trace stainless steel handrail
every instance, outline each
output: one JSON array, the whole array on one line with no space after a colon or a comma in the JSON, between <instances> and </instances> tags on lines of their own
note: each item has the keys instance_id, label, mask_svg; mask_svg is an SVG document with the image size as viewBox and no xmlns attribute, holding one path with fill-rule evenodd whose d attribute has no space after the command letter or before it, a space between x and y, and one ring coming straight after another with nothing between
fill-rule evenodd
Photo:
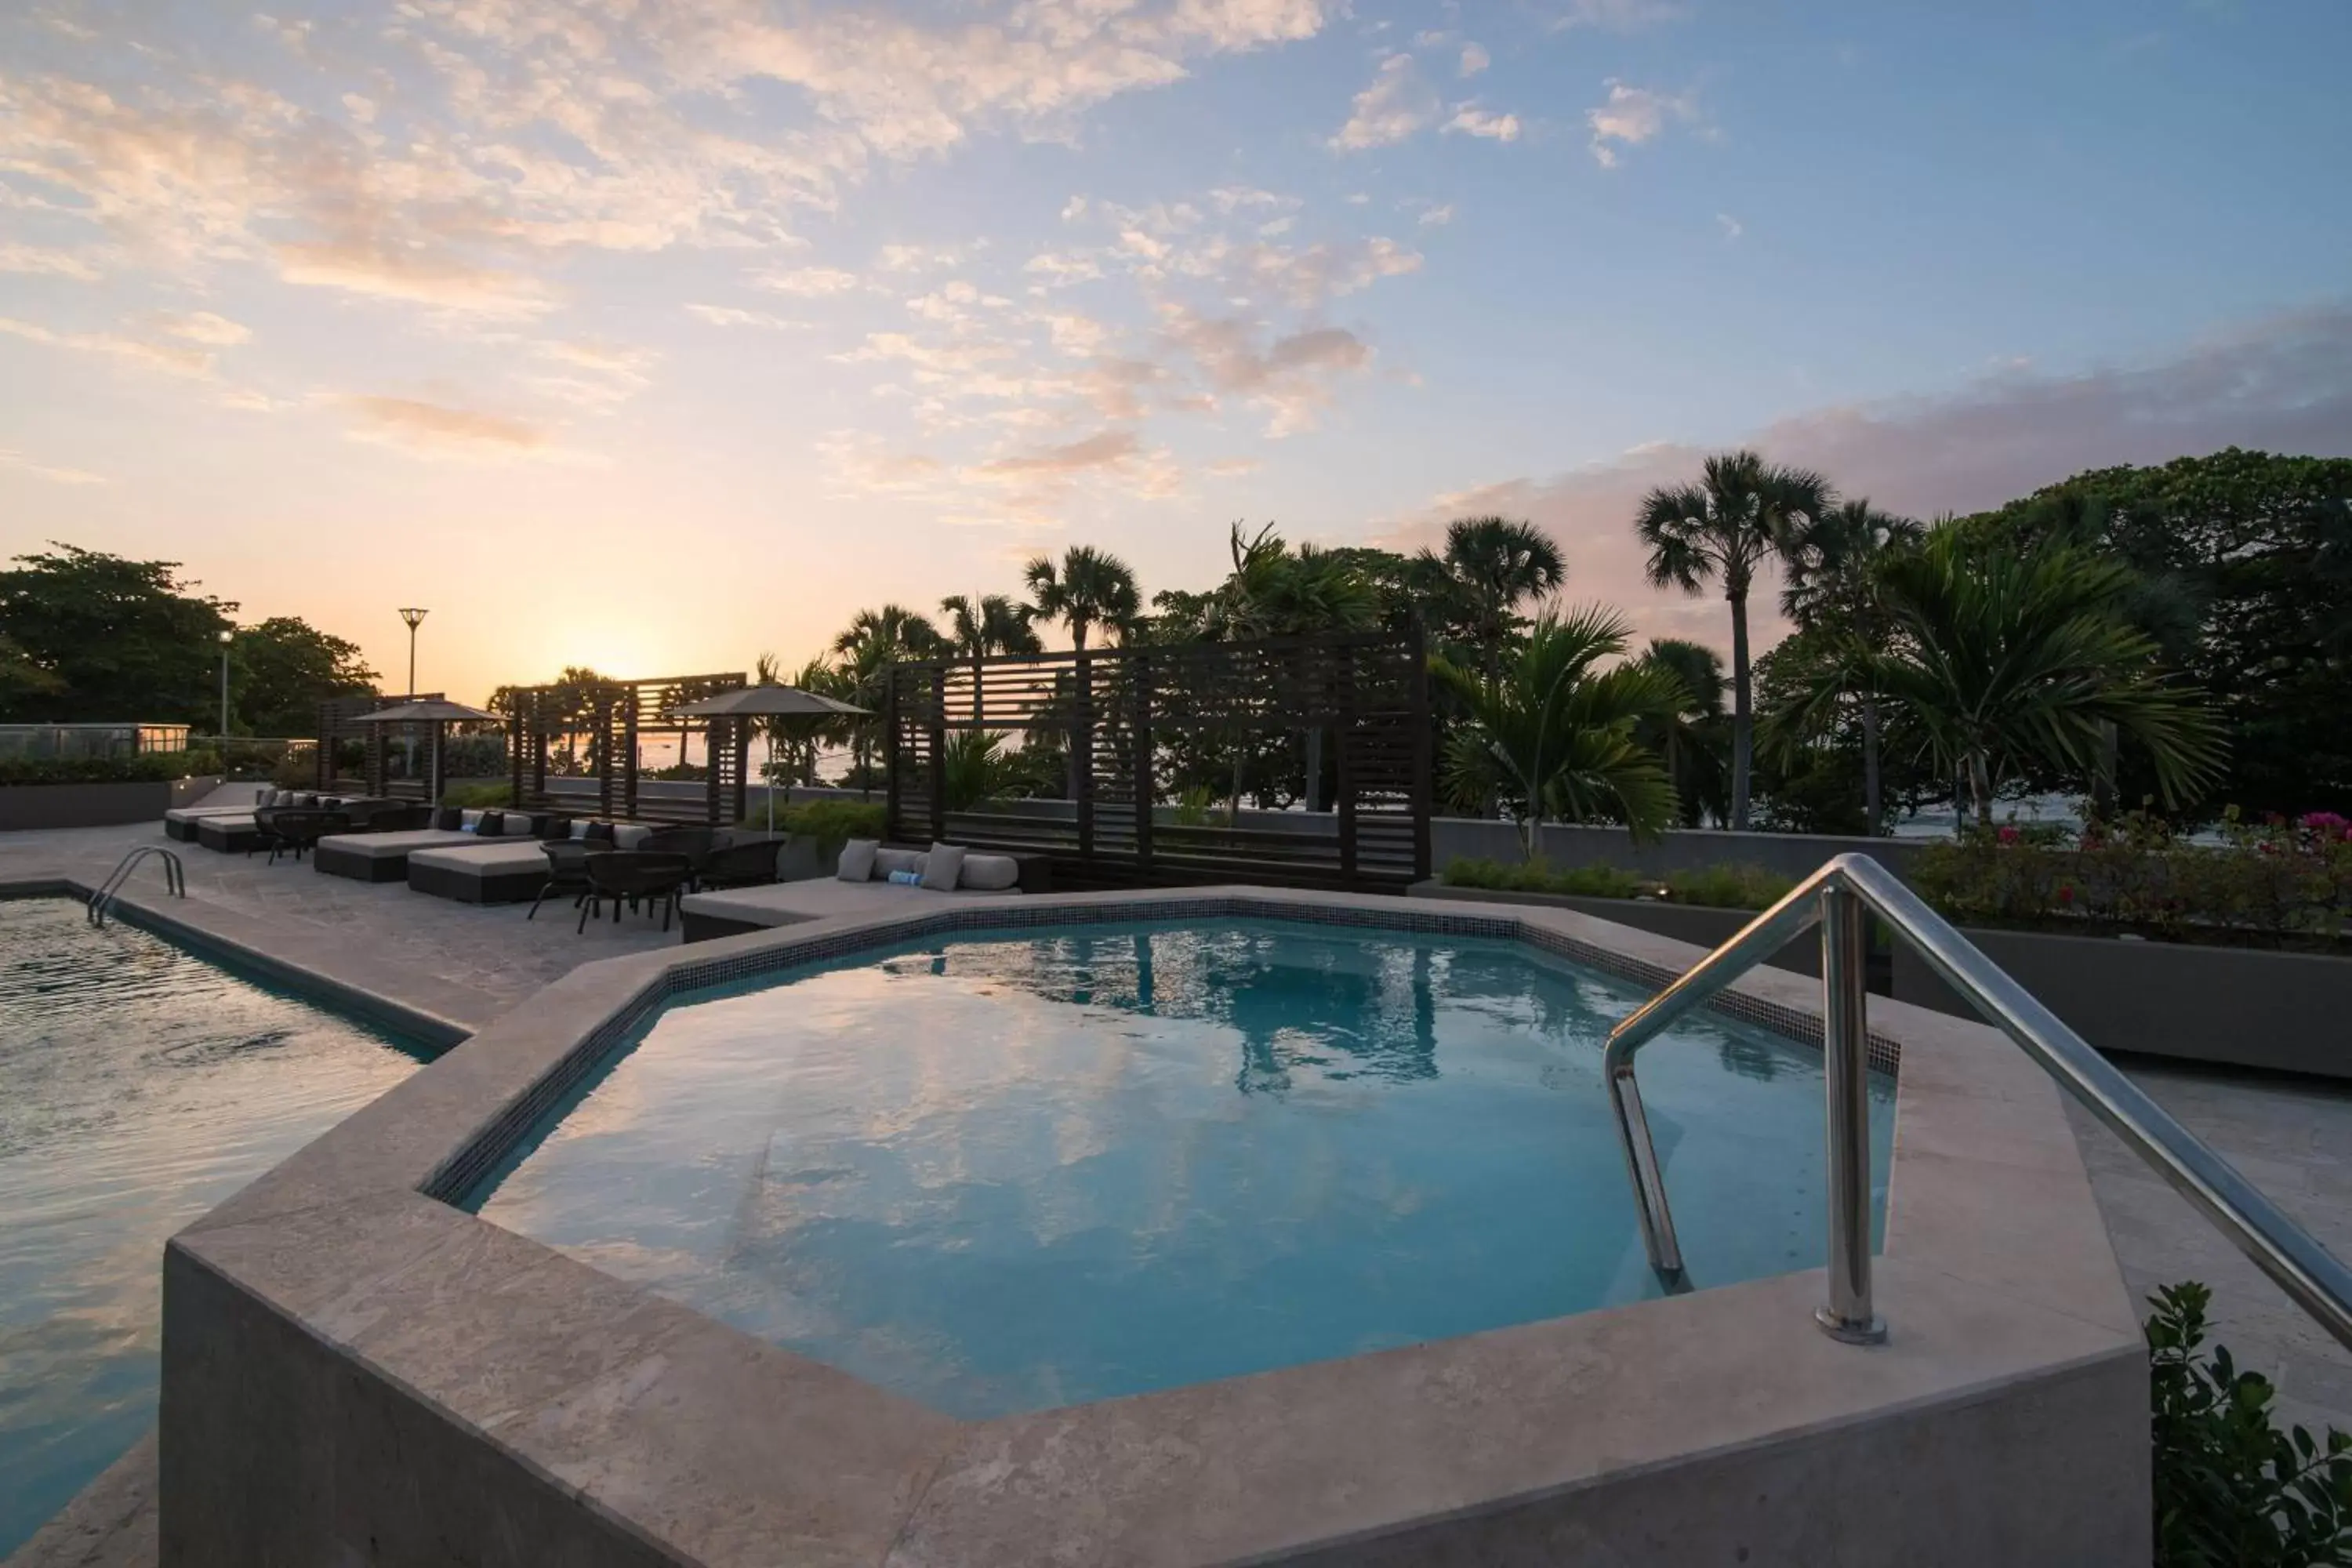
<instances>
[{"instance_id":1,"label":"stainless steel handrail","mask_svg":"<svg viewBox=\"0 0 2352 1568\"><path fill-rule=\"evenodd\" d=\"M1885 1335L1872 1305L1866 1089L1867 1025L1863 968L1864 908L1876 913L1944 979L2179 1191L2338 1342L2352 1349L2352 1271L1990 960L1875 859L1853 852L1832 859L1619 1025L1606 1044L1604 1065L1651 1264L1670 1284L1683 1280L1684 1264L1634 1074L1634 1057L1642 1046L1819 921L1823 926L1824 1044L1829 1107L1829 1300L1817 1315L1826 1332L1852 1342L1871 1342Z\"/></svg>"},{"instance_id":2,"label":"stainless steel handrail","mask_svg":"<svg viewBox=\"0 0 2352 1568\"><path fill-rule=\"evenodd\" d=\"M132 871L149 856L160 856L164 864L167 896L185 898L184 868L176 853L163 846L148 845L134 847L123 857L99 889L90 895L88 907L89 922L95 926L103 929L107 910Z\"/></svg>"}]
</instances>

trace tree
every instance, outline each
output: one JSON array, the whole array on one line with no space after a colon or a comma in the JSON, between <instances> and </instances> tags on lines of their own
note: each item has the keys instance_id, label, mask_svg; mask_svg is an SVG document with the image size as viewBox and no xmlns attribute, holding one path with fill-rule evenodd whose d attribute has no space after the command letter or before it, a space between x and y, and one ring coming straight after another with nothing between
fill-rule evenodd
<instances>
[{"instance_id":1,"label":"tree","mask_svg":"<svg viewBox=\"0 0 2352 1568\"><path fill-rule=\"evenodd\" d=\"M1942 768L1964 772L1975 819L1989 821L2000 772L2008 766L2041 764L2084 774L2096 763L2102 724L2111 724L2146 751L2167 804L2189 798L2218 776L2226 758L2226 745L2199 691L2162 673L2155 643L2117 610L2133 588L2133 573L2119 562L2062 546L2024 552L1989 546L1949 526L1932 532L1918 550L1885 561L1879 580L1890 633L1888 647L1871 653L1861 677L1916 722ZM1790 721L1801 726L1845 695L1845 674L1836 671L1798 697Z\"/></svg>"},{"instance_id":2,"label":"tree","mask_svg":"<svg viewBox=\"0 0 2352 1568\"><path fill-rule=\"evenodd\" d=\"M2352 458L2289 457L2234 448L2146 468L2123 467L2084 472L1961 525L2014 550L2063 542L2109 552L2134 568L2143 581L2127 611L2180 672L2203 691L2232 738L2230 763L2197 810L2231 802L2249 811L2297 816L2319 808L2352 815L2352 726L2344 721L2343 692L2352 689ZM2147 760L2127 747L2120 758L2125 798L2148 794L2154 778Z\"/></svg>"},{"instance_id":3,"label":"tree","mask_svg":"<svg viewBox=\"0 0 2352 1568\"><path fill-rule=\"evenodd\" d=\"M371 692L377 676L362 660L358 645L317 629L297 616L277 616L238 630L232 644L232 697L235 713L249 734L291 738L312 733L316 726L319 705L327 700Z\"/></svg>"},{"instance_id":4,"label":"tree","mask_svg":"<svg viewBox=\"0 0 2352 1568\"><path fill-rule=\"evenodd\" d=\"M887 603L877 609L861 610L834 640L833 650L840 658L838 675L850 695L847 699L877 717L857 721L853 732L854 764L863 788L870 789L876 722L887 709L892 669L898 661L943 658L949 644L926 617L901 605Z\"/></svg>"},{"instance_id":5,"label":"tree","mask_svg":"<svg viewBox=\"0 0 2352 1568\"><path fill-rule=\"evenodd\" d=\"M1037 555L1025 567L1024 578L1031 594L1034 617L1067 625L1076 650L1085 652L1089 630L1097 626L1120 631L1139 614L1140 600L1133 573L1118 557L1087 545L1070 546L1058 567L1050 556Z\"/></svg>"},{"instance_id":6,"label":"tree","mask_svg":"<svg viewBox=\"0 0 2352 1568\"><path fill-rule=\"evenodd\" d=\"M1498 794L1517 810L1526 854L1532 859L1539 850L1541 824L1547 815L1569 821L1617 820L1643 840L1673 824L1677 807L1674 789L1657 756L1635 739L1636 728L1686 696L1677 679L1662 667L1637 661L1601 667L1623 654L1631 628L1618 613L1594 605L1562 616L1547 612L1532 622L1524 648L1491 678L1440 658L1432 660L1432 678L1459 697L1470 719L1447 748L1447 785L1456 805L1474 805Z\"/></svg>"},{"instance_id":7,"label":"tree","mask_svg":"<svg viewBox=\"0 0 2352 1568\"><path fill-rule=\"evenodd\" d=\"M1856 656L1841 663L1856 679L1870 668L1867 653L1884 645L1888 621L1880 601L1879 578L1883 564L1895 554L1916 548L1924 531L1917 521L1878 511L1865 498L1847 500L1800 524L1783 552L1788 573L1781 597L1782 612L1801 629L1828 631L1837 647ZM1864 817L1868 834L1878 834L1884 820L1879 694L1859 679L1853 690L1862 731Z\"/></svg>"},{"instance_id":8,"label":"tree","mask_svg":"<svg viewBox=\"0 0 2352 1568\"><path fill-rule=\"evenodd\" d=\"M1503 647L1520 624L1516 613L1521 603L1556 594L1566 579L1565 562L1554 540L1528 521L1489 516L1457 520L1448 525L1443 555L1423 552L1422 560L1457 585L1471 609L1470 638L1481 651L1483 668L1490 678L1496 673Z\"/></svg>"},{"instance_id":9,"label":"tree","mask_svg":"<svg viewBox=\"0 0 2352 1568\"><path fill-rule=\"evenodd\" d=\"M1730 607L1733 631L1732 828L1743 830L1748 826L1753 748L1752 679L1746 604L1757 568L1786 548L1794 532L1828 509L1831 489L1820 474L1767 464L1752 450L1709 457L1698 484L1654 489L1645 497L1636 521L1636 531L1650 552L1646 569L1652 584L1697 594L1710 582L1718 583Z\"/></svg>"},{"instance_id":10,"label":"tree","mask_svg":"<svg viewBox=\"0 0 2352 1568\"><path fill-rule=\"evenodd\" d=\"M1003 595L949 595L940 601L940 611L950 617L949 649L957 657L969 660L972 668L972 715L976 722L983 716L982 658L992 654L1031 654L1042 651L1042 643L1031 624L1032 609Z\"/></svg>"},{"instance_id":11,"label":"tree","mask_svg":"<svg viewBox=\"0 0 2352 1568\"><path fill-rule=\"evenodd\" d=\"M13 721L177 721L203 726L216 722L221 632L229 629L236 605L189 592L196 585L179 577L179 563L136 561L59 543L49 552L16 557L16 569L0 574L0 635L18 650L17 677L0 688L1 717Z\"/></svg>"},{"instance_id":12,"label":"tree","mask_svg":"<svg viewBox=\"0 0 2352 1568\"><path fill-rule=\"evenodd\" d=\"M1682 826L1696 827L1708 814L1720 822L1728 815L1727 720L1724 703L1726 681L1719 655L1705 645L1683 639L1654 638L1641 661L1672 678L1680 690L1673 705L1646 718L1637 729L1637 738L1659 756L1676 792Z\"/></svg>"}]
</instances>

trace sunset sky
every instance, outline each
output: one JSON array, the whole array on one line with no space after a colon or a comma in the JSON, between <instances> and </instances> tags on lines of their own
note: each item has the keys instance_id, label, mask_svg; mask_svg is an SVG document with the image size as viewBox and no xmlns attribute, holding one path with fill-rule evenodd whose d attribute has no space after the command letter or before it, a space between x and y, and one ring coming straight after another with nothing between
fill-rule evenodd
<instances>
[{"instance_id":1,"label":"sunset sky","mask_svg":"<svg viewBox=\"0 0 2352 1568\"><path fill-rule=\"evenodd\" d=\"M1553 528L1568 553L1570 598L1621 602L1647 632L1724 637L1722 607L1644 589L1626 522L1640 490L1740 441L1918 515L1990 505L2082 468L2240 445L2352 453L2351 9L2337 0L2078 0L2064 6L1622 0L402 0L396 4L29 3L0 16L0 546L13 555L49 540L178 561L251 618L293 613L357 640L396 689L405 672L399 605L426 605L418 683L473 697L579 662L633 676L743 668L761 651L806 658L860 605L1014 588L1025 555L1084 541L1126 555L1150 591L1219 575L1229 521L1275 520L1292 539L1419 545L1451 514L1501 510Z\"/></svg>"}]
</instances>

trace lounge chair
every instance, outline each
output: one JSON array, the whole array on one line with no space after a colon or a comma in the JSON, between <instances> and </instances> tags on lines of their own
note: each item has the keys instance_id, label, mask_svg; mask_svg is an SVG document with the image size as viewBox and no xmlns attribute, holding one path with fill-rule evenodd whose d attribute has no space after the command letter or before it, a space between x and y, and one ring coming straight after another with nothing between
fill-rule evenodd
<instances>
[{"instance_id":1,"label":"lounge chair","mask_svg":"<svg viewBox=\"0 0 2352 1568\"><path fill-rule=\"evenodd\" d=\"M542 843L539 847L547 859L547 879L535 898L525 919L534 919L538 909L550 895L574 894L575 908L594 890L584 863L592 851L583 842L565 840Z\"/></svg>"}]
</instances>

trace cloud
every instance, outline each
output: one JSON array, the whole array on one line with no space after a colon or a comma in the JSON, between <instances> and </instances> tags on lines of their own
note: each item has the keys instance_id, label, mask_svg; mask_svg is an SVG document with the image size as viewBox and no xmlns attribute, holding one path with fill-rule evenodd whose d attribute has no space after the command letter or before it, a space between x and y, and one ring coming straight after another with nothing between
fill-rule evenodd
<instances>
[{"instance_id":1,"label":"cloud","mask_svg":"<svg viewBox=\"0 0 2352 1568\"><path fill-rule=\"evenodd\" d=\"M1484 72L1491 65L1491 56L1484 47L1474 42L1465 45L1461 53L1458 72L1460 77L1466 79Z\"/></svg>"},{"instance_id":2,"label":"cloud","mask_svg":"<svg viewBox=\"0 0 2352 1568\"><path fill-rule=\"evenodd\" d=\"M1652 141L1671 122L1696 121L1698 112L1695 94L1670 95L1652 89L1632 87L1612 78L1605 84L1609 90L1606 101L1586 112L1591 133L1591 147L1595 158L1603 167L1616 167L1620 157L1617 144L1631 146Z\"/></svg>"},{"instance_id":3,"label":"cloud","mask_svg":"<svg viewBox=\"0 0 2352 1568\"><path fill-rule=\"evenodd\" d=\"M0 272L56 277L79 281L96 281L102 276L98 268L81 257L65 250L11 243L0 243Z\"/></svg>"},{"instance_id":4,"label":"cloud","mask_svg":"<svg viewBox=\"0 0 2352 1568\"><path fill-rule=\"evenodd\" d=\"M1241 477L1260 470L1264 465L1260 459L1247 458L1229 458L1212 461L1205 466L1203 472L1213 478L1222 479Z\"/></svg>"},{"instance_id":5,"label":"cloud","mask_svg":"<svg viewBox=\"0 0 2352 1568\"><path fill-rule=\"evenodd\" d=\"M1041 474L1068 474L1119 465L1138 457L1141 447L1139 439L1132 430L1108 430L1075 442L980 464L977 472L990 477L1013 477Z\"/></svg>"},{"instance_id":6,"label":"cloud","mask_svg":"<svg viewBox=\"0 0 2352 1568\"><path fill-rule=\"evenodd\" d=\"M835 297L858 288L860 280L856 275L841 269L819 267L762 272L751 279L757 286L773 291L803 298Z\"/></svg>"},{"instance_id":7,"label":"cloud","mask_svg":"<svg viewBox=\"0 0 2352 1568\"><path fill-rule=\"evenodd\" d=\"M1417 222L1423 226L1441 226L1450 224L1455 215L1455 208L1450 204L1428 207L1420 213Z\"/></svg>"},{"instance_id":8,"label":"cloud","mask_svg":"<svg viewBox=\"0 0 2352 1568\"><path fill-rule=\"evenodd\" d=\"M169 335L194 342L214 346L233 346L248 342L253 334L247 326L209 311L199 311L180 315L167 315L157 319L157 329Z\"/></svg>"},{"instance_id":9,"label":"cloud","mask_svg":"<svg viewBox=\"0 0 2352 1568\"><path fill-rule=\"evenodd\" d=\"M345 240L290 242L274 248L280 279L292 284L339 289L373 297L494 316L530 316L545 312L557 303L549 289L535 279L516 271L479 266L426 249L405 250L370 237Z\"/></svg>"},{"instance_id":10,"label":"cloud","mask_svg":"<svg viewBox=\"0 0 2352 1568\"><path fill-rule=\"evenodd\" d=\"M705 303L687 303L683 308L687 313L709 324L722 327L745 327L778 331L807 331L808 323L793 321L766 312Z\"/></svg>"},{"instance_id":11,"label":"cloud","mask_svg":"<svg viewBox=\"0 0 2352 1568\"><path fill-rule=\"evenodd\" d=\"M656 356L646 351L593 341L548 340L532 345L537 357L558 369L521 374L520 383L540 394L596 413L608 413L632 398L651 383L647 371Z\"/></svg>"},{"instance_id":12,"label":"cloud","mask_svg":"<svg viewBox=\"0 0 2352 1568\"><path fill-rule=\"evenodd\" d=\"M2297 454L2352 456L2352 306L2340 305L2273 317L2210 336L2155 360L2059 376L2003 372L1937 396L1816 408L1774 421L1726 446L1751 445L1774 460L1820 468L1847 495L1866 496L1883 508L1921 518L1988 510L2084 469L2120 464L2150 464L2237 445ZM1570 597L1603 599L1629 609L1646 636L1691 636L1721 647L1729 630L1719 594L1693 599L1649 588L1630 522L1650 487L1690 480L1710 447L1661 441L1548 479L1515 478L1446 495L1387 531L1386 542L1408 548L1435 540L1449 517L1492 512L1528 517L1559 539L1569 560ZM1762 639L1778 634L1769 585L1750 597Z\"/></svg>"},{"instance_id":13,"label":"cloud","mask_svg":"<svg viewBox=\"0 0 2352 1568\"><path fill-rule=\"evenodd\" d=\"M1473 102L1457 105L1454 114L1444 128L1446 132L1462 132L1476 137L1508 142L1517 141L1522 131L1521 122L1516 115L1506 113L1499 114L1482 109Z\"/></svg>"},{"instance_id":14,"label":"cloud","mask_svg":"<svg viewBox=\"0 0 2352 1568\"><path fill-rule=\"evenodd\" d=\"M541 452L551 445L548 431L520 419L402 397L377 395L352 395L341 401L354 421L351 434L359 438L396 446L425 457L514 458Z\"/></svg>"},{"instance_id":15,"label":"cloud","mask_svg":"<svg viewBox=\"0 0 2352 1568\"><path fill-rule=\"evenodd\" d=\"M125 360L175 375L201 379L212 376L216 356L204 350L106 332L58 331L37 323L0 317L0 332L40 344Z\"/></svg>"},{"instance_id":16,"label":"cloud","mask_svg":"<svg viewBox=\"0 0 2352 1568\"><path fill-rule=\"evenodd\" d=\"M1741 221L1728 214L1717 213L1715 219L1721 229L1726 242L1735 241L1744 236L1744 226Z\"/></svg>"},{"instance_id":17,"label":"cloud","mask_svg":"<svg viewBox=\"0 0 2352 1568\"><path fill-rule=\"evenodd\" d=\"M1554 31L1587 26L1610 31L1628 32L1679 17L1686 7L1665 0L1568 0L1566 6L1549 22Z\"/></svg>"},{"instance_id":18,"label":"cloud","mask_svg":"<svg viewBox=\"0 0 2352 1568\"><path fill-rule=\"evenodd\" d=\"M1433 122L1441 109L1436 93L1424 82L1412 56L1399 52L1384 58L1372 82L1353 98L1350 117L1328 144L1338 152L1358 152L1402 142Z\"/></svg>"},{"instance_id":19,"label":"cloud","mask_svg":"<svg viewBox=\"0 0 2352 1568\"><path fill-rule=\"evenodd\" d=\"M1267 436L1278 438L1314 427L1319 411L1329 405L1335 382L1366 371L1373 356L1370 346L1346 329L1324 327L1268 338L1256 324L1235 318L1205 318L1177 306L1164 309L1163 334L1169 343L1192 363L1215 395L1236 398L1268 414Z\"/></svg>"},{"instance_id":20,"label":"cloud","mask_svg":"<svg viewBox=\"0 0 2352 1568\"><path fill-rule=\"evenodd\" d=\"M23 473L52 483L72 487L102 485L110 482L104 476L79 469L49 466L37 462L16 451L0 448L0 469Z\"/></svg>"}]
</instances>

